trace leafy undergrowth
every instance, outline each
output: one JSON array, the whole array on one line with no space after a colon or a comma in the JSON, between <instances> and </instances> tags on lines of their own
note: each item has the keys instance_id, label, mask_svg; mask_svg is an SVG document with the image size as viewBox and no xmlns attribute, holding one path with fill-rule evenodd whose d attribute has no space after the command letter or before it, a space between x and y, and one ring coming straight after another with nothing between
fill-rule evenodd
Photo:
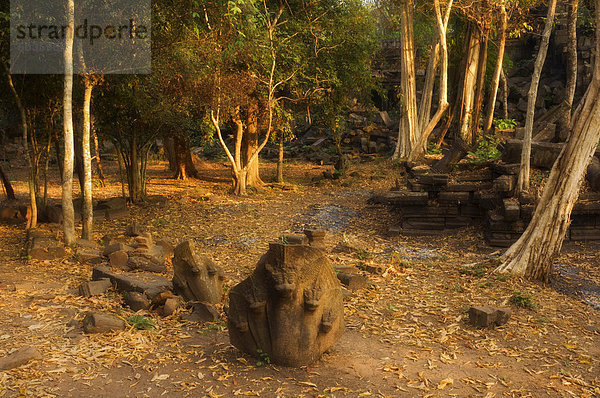
<instances>
[{"instance_id":1,"label":"leafy undergrowth","mask_svg":"<svg viewBox=\"0 0 600 398\"><path fill-rule=\"evenodd\" d=\"M175 243L194 238L205 253L226 270L226 291L249 274L270 243L286 232L297 232L321 222L332 228L325 241L333 263L359 266L361 270L380 269L383 275L371 275L371 287L354 293L345 300L346 332L340 341L314 365L297 369L278 367L264 354L252 359L229 345L224 314L222 322L202 325L178 319L182 311L163 319L152 313L133 313L122 306L122 297L113 292L95 298L81 298L72 290L91 276L91 267L69 259L53 262L26 262L22 257L24 231L14 226L1 226L0 302L0 356L24 345L35 345L42 353L42 359L8 372L0 372L0 397L19 396L180 396L343 397L372 396L407 397L460 396L489 397L512 396L594 396L600 394L600 313L589 306L542 285L492 273L496 264L484 261L493 249L485 245L478 229L463 230L455 235L423 238L388 237L386 233L393 221L386 207L366 205L371 190L384 190L393 184L390 164L376 163L352 166L360 173L314 187L310 179L321 174L325 167L300 164L287 166L288 178L298 186L294 192L269 187L244 199L227 195L229 171L220 164L204 164L201 173L211 180L177 182L169 179L163 165L152 166L149 193L168 197L167 203L132 207L130 216L157 236ZM80 320L89 309L111 312L130 322L127 331L105 335L83 335L70 319ZM506 326L479 331L468 324L466 311L470 305L511 306L514 314ZM590 270L590 277L597 277L597 246L569 246L558 261ZM96 240L112 231L123 231L131 220L119 220L96 225ZM119 194L121 187L114 181L94 193L100 198ZM269 163L262 177L268 180L275 170ZM351 249L341 253L330 251L340 243ZM25 197L25 184L15 184L19 195ZM51 194L58 198L58 185L50 185Z\"/></svg>"}]
</instances>

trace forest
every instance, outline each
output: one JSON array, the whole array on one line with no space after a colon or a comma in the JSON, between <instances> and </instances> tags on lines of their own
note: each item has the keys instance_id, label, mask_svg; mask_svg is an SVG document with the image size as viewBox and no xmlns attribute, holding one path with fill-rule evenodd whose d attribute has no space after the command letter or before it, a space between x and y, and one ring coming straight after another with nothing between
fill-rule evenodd
<instances>
[{"instance_id":1,"label":"forest","mask_svg":"<svg viewBox=\"0 0 600 398\"><path fill-rule=\"evenodd\" d=\"M0 253L0 396L100 396L431 397L596 397L600 391L600 70L600 0L186 0L60 0L0 0Z\"/></svg>"}]
</instances>

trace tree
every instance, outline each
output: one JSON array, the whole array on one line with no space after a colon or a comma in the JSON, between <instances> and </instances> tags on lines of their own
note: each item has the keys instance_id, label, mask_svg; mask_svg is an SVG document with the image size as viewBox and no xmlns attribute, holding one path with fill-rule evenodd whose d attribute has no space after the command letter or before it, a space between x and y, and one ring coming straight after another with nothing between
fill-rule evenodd
<instances>
[{"instance_id":1,"label":"tree","mask_svg":"<svg viewBox=\"0 0 600 398\"><path fill-rule=\"evenodd\" d=\"M600 139L600 103L597 99L600 94L600 57L595 58L592 81L571 120L571 132L568 140L553 166L532 219L522 236L502 255L502 263L495 271L509 273L537 280L548 281L552 270L553 259L559 253L569 225L571 211L578 197L581 184L586 170ZM600 0L595 1L596 40L596 53L600 55Z\"/></svg>"},{"instance_id":2,"label":"tree","mask_svg":"<svg viewBox=\"0 0 600 398\"><path fill-rule=\"evenodd\" d=\"M84 75L84 91L83 114L82 149L82 153L84 181L82 215L82 238L88 240L92 239L93 218L92 189L92 178L91 155L90 141L91 119L90 113L92 94L95 83L94 78L89 75Z\"/></svg>"},{"instance_id":3,"label":"tree","mask_svg":"<svg viewBox=\"0 0 600 398\"><path fill-rule=\"evenodd\" d=\"M37 203L34 176L34 166L32 160L32 155L30 152L28 143L29 139L28 128L28 121L26 112L19 95L16 90L10 72L6 69L8 78L8 82L15 99L20 116L20 128L21 126L23 144L27 161L28 171L28 186L30 201L31 213L31 217L27 222L26 228L28 229L37 227Z\"/></svg>"},{"instance_id":4,"label":"tree","mask_svg":"<svg viewBox=\"0 0 600 398\"><path fill-rule=\"evenodd\" d=\"M151 76L129 75L113 76L106 76L103 85L103 90L99 91L95 97L94 106L97 126L104 136L110 139L117 149L123 162L125 170L129 199L134 203L142 202L146 196L146 169L149 152L161 126L156 124L156 118L151 114L160 112L161 102L150 84Z\"/></svg>"},{"instance_id":5,"label":"tree","mask_svg":"<svg viewBox=\"0 0 600 398\"><path fill-rule=\"evenodd\" d=\"M446 5L446 9L443 13L439 1L440 0L434 0L434 5L436 17L438 38L432 56L434 62L430 62L431 67L428 71L427 78L431 79L430 90L426 91L424 95L430 96L432 92L435 69L438 47L440 47L441 59L438 108L435 114L430 119L430 104L422 106L420 121L421 130L417 142L409 154L409 160L414 160L423 155L426 148L429 137L445 113L449 106L447 95L448 87L448 51L446 35L453 1L449 0Z\"/></svg>"},{"instance_id":6,"label":"tree","mask_svg":"<svg viewBox=\"0 0 600 398\"><path fill-rule=\"evenodd\" d=\"M551 33L554 23L554 17L557 0L550 0L543 33L537 57L535 63L528 95L528 100L524 135L521 158L521 163L516 190L519 192L527 191L529 187L531 145L535 111L535 106L538 88L542 70L545 61Z\"/></svg>"},{"instance_id":7,"label":"tree","mask_svg":"<svg viewBox=\"0 0 600 398\"><path fill-rule=\"evenodd\" d=\"M498 28L498 50L495 68L491 84L487 109L484 121L484 134L488 134L492 127L494 113L497 96L497 94L503 68L504 54L506 42L506 34L508 23L508 17L504 0L501 0L500 9L500 25Z\"/></svg>"},{"instance_id":8,"label":"tree","mask_svg":"<svg viewBox=\"0 0 600 398\"><path fill-rule=\"evenodd\" d=\"M5 192L7 200L16 200L15 193L14 195L14 190L10 181L7 177L0 163L0 178L2 182Z\"/></svg>"},{"instance_id":9,"label":"tree","mask_svg":"<svg viewBox=\"0 0 600 398\"><path fill-rule=\"evenodd\" d=\"M74 211L72 198L73 182L74 150L74 135L72 105L73 81L73 51L74 29L74 0L68 0L67 4L68 22L66 33L66 42L64 52L65 71L64 82L63 107L64 154L62 185L62 204L64 237L66 245L73 245L75 241Z\"/></svg>"}]
</instances>

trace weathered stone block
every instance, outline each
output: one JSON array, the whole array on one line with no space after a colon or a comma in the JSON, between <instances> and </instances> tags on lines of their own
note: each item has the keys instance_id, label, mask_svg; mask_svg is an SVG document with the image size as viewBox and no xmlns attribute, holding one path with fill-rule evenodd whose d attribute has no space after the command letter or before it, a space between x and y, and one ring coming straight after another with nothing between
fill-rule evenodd
<instances>
[{"instance_id":1,"label":"weathered stone block","mask_svg":"<svg viewBox=\"0 0 600 398\"><path fill-rule=\"evenodd\" d=\"M115 331L124 330L126 326L123 320L111 315L94 312L88 312L83 320L83 328L85 333L103 333Z\"/></svg>"},{"instance_id":2,"label":"weathered stone block","mask_svg":"<svg viewBox=\"0 0 600 398\"><path fill-rule=\"evenodd\" d=\"M487 306L473 306L469 308L469 317L470 323L474 326L482 328L491 327L494 323L496 319L496 311L494 308Z\"/></svg>"},{"instance_id":3,"label":"weathered stone block","mask_svg":"<svg viewBox=\"0 0 600 398\"><path fill-rule=\"evenodd\" d=\"M497 308L489 306L471 306L468 312L470 323L474 326L481 328L491 328L503 325L507 323L512 314L512 310L508 308Z\"/></svg>"},{"instance_id":4,"label":"weathered stone block","mask_svg":"<svg viewBox=\"0 0 600 398\"><path fill-rule=\"evenodd\" d=\"M199 253L197 246L192 240L188 240L177 246L174 251L173 263L174 269L173 284L175 292L183 297L186 301L202 301L212 303L220 303L222 296L222 286L224 278L222 270L211 260L207 257Z\"/></svg>"},{"instance_id":5,"label":"weathered stone block","mask_svg":"<svg viewBox=\"0 0 600 398\"><path fill-rule=\"evenodd\" d=\"M172 290L172 284L169 280L162 276L146 272L139 273L111 271L108 267L103 266L99 266L94 268L92 276L92 280L98 280L104 278L109 278L113 284L115 284L117 288L120 292L125 292L134 291L147 294L145 295L151 299L162 292Z\"/></svg>"},{"instance_id":6,"label":"weathered stone block","mask_svg":"<svg viewBox=\"0 0 600 398\"><path fill-rule=\"evenodd\" d=\"M7 357L0 358L0 371L4 371L16 368L24 365L33 360L37 360L41 359L41 355L38 350L34 347L23 347L21 348L6 356Z\"/></svg>"},{"instance_id":7,"label":"weathered stone block","mask_svg":"<svg viewBox=\"0 0 600 398\"><path fill-rule=\"evenodd\" d=\"M151 256L140 253L129 253L129 258L127 262L127 267L133 270L138 270L156 273L166 273L167 270L165 264L159 260Z\"/></svg>"},{"instance_id":8,"label":"weathered stone block","mask_svg":"<svg viewBox=\"0 0 600 398\"><path fill-rule=\"evenodd\" d=\"M78 260L82 263L98 264L105 261L98 250L84 247L78 247L76 250L76 255Z\"/></svg>"},{"instance_id":9,"label":"weathered stone block","mask_svg":"<svg viewBox=\"0 0 600 398\"><path fill-rule=\"evenodd\" d=\"M105 248L102 254L105 256L109 256L112 253L119 251L125 251L127 252L132 250L132 248L120 242L115 242L117 243L109 243Z\"/></svg>"},{"instance_id":10,"label":"weathered stone block","mask_svg":"<svg viewBox=\"0 0 600 398\"><path fill-rule=\"evenodd\" d=\"M129 256L126 250L119 250L109 254L109 256L110 266L114 268L121 269L126 269L128 268L127 263L128 265Z\"/></svg>"},{"instance_id":11,"label":"weathered stone block","mask_svg":"<svg viewBox=\"0 0 600 398\"><path fill-rule=\"evenodd\" d=\"M308 239L308 243L310 246L315 248L324 250L325 248L325 241L326 232L323 230L305 230L304 232Z\"/></svg>"},{"instance_id":12,"label":"weathered stone block","mask_svg":"<svg viewBox=\"0 0 600 398\"><path fill-rule=\"evenodd\" d=\"M126 234L128 236L135 237L143 235L146 231L144 227L140 225L135 221L127 227Z\"/></svg>"},{"instance_id":13,"label":"weathered stone block","mask_svg":"<svg viewBox=\"0 0 600 398\"><path fill-rule=\"evenodd\" d=\"M92 281L84 283L80 285L78 290L80 295L85 297L89 297L102 294L112 287L112 284L109 278L106 278L95 281Z\"/></svg>"},{"instance_id":14,"label":"weathered stone block","mask_svg":"<svg viewBox=\"0 0 600 398\"><path fill-rule=\"evenodd\" d=\"M507 198L503 200L504 214L505 220L510 222L518 220L520 217L520 206L518 200L514 198Z\"/></svg>"},{"instance_id":15,"label":"weathered stone block","mask_svg":"<svg viewBox=\"0 0 600 398\"><path fill-rule=\"evenodd\" d=\"M64 247L56 239L49 237L35 237L31 239L28 254L31 259L40 260L52 260L62 258L66 256L66 252Z\"/></svg>"},{"instance_id":16,"label":"weathered stone block","mask_svg":"<svg viewBox=\"0 0 600 398\"><path fill-rule=\"evenodd\" d=\"M149 309L150 305L150 301L148 299L145 294L137 292L127 292L124 298L126 305L134 311L145 310Z\"/></svg>"},{"instance_id":17,"label":"weathered stone block","mask_svg":"<svg viewBox=\"0 0 600 398\"><path fill-rule=\"evenodd\" d=\"M259 350L268 354L273 363L289 366L300 366L309 364L316 360L341 337L344 329L342 295L341 286L328 259L323 251L306 245L288 245L281 243L271 243L268 251L260 260L252 275L231 290L229 296L230 300L228 314L229 335L231 343L241 350L251 355L258 356Z\"/></svg>"},{"instance_id":18,"label":"weathered stone block","mask_svg":"<svg viewBox=\"0 0 600 398\"><path fill-rule=\"evenodd\" d=\"M114 220L116 219L129 217L129 211L126 207L122 209L107 209L105 212L105 216L106 220Z\"/></svg>"},{"instance_id":19,"label":"weathered stone block","mask_svg":"<svg viewBox=\"0 0 600 398\"><path fill-rule=\"evenodd\" d=\"M367 288L369 286L370 282L368 277L363 275L338 272L337 276L341 283L348 287L351 290L355 290Z\"/></svg>"}]
</instances>

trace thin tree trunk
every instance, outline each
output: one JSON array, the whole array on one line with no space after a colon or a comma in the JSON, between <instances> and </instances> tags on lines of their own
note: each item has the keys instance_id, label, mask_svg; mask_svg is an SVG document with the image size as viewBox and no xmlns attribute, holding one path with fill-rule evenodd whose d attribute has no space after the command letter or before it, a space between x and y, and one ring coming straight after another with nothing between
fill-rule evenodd
<instances>
[{"instance_id":1,"label":"thin tree trunk","mask_svg":"<svg viewBox=\"0 0 600 398\"><path fill-rule=\"evenodd\" d=\"M487 111L484 122L484 134L488 135L492 127L492 126L500 78L502 73L506 39L506 33L508 21L505 5L503 0L502 1L500 7L500 20L498 44L498 53L494 73L491 84Z\"/></svg>"},{"instance_id":2,"label":"thin tree trunk","mask_svg":"<svg viewBox=\"0 0 600 398\"><path fill-rule=\"evenodd\" d=\"M119 169L119 175L121 184L122 192L122 196L123 198L127 198L125 187L126 184L125 179L124 163L123 156L120 150L116 149L115 148L116 151Z\"/></svg>"},{"instance_id":3,"label":"thin tree trunk","mask_svg":"<svg viewBox=\"0 0 600 398\"><path fill-rule=\"evenodd\" d=\"M566 100L572 108L576 89L578 61L577 56L577 30L578 8L578 0L571 0L568 9L568 66L566 84Z\"/></svg>"},{"instance_id":4,"label":"thin tree trunk","mask_svg":"<svg viewBox=\"0 0 600 398\"><path fill-rule=\"evenodd\" d=\"M9 85L14 96L20 115L21 121L20 125L21 127L24 150L27 161L28 169L28 184L31 213L31 218L27 222L27 229L32 229L37 227L37 203L35 190L33 165L32 156L29 149L28 140L28 128L27 115L24 107L13 83L12 77L7 67L7 73Z\"/></svg>"},{"instance_id":5,"label":"thin tree trunk","mask_svg":"<svg viewBox=\"0 0 600 398\"><path fill-rule=\"evenodd\" d=\"M481 112L483 105L484 90L487 61L487 57L489 38L489 26L483 26L480 35L480 40L477 70L477 76L475 84L475 93L473 99L473 104L472 119L470 126L471 131L470 134L472 140L470 145L474 146L479 135L479 131L481 118Z\"/></svg>"},{"instance_id":6,"label":"thin tree trunk","mask_svg":"<svg viewBox=\"0 0 600 398\"><path fill-rule=\"evenodd\" d=\"M284 132L282 131L281 130L279 138L278 153L277 174L277 182L280 183L284 183L283 173L284 155Z\"/></svg>"},{"instance_id":7,"label":"thin tree trunk","mask_svg":"<svg viewBox=\"0 0 600 398\"><path fill-rule=\"evenodd\" d=\"M415 66L413 22L414 4L414 0L403 0L400 2L401 14L401 86L402 100L401 119L396 148L392 159L407 158L416 144L417 139L418 125Z\"/></svg>"},{"instance_id":8,"label":"thin tree trunk","mask_svg":"<svg viewBox=\"0 0 600 398\"><path fill-rule=\"evenodd\" d=\"M144 199L144 194L142 178L142 168L141 161L143 161L143 155L141 160L138 146L137 135L134 131L129 152L129 164L127 168L129 195L130 200L134 203L141 203Z\"/></svg>"},{"instance_id":9,"label":"thin tree trunk","mask_svg":"<svg viewBox=\"0 0 600 398\"><path fill-rule=\"evenodd\" d=\"M83 171L84 180L83 185L82 227L82 238L88 240L92 240L93 218L92 195L92 174L91 159L90 138L91 122L90 113L91 101L94 83L89 76L84 76L84 83L85 89L84 93L83 114L82 149Z\"/></svg>"},{"instance_id":10,"label":"thin tree trunk","mask_svg":"<svg viewBox=\"0 0 600 398\"><path fill-rule=\"evenodd\" d=\"M232 167L233 181L233 191L235 195L243 196L247 195L246 185L247 175L247 169L241 167L241 144L243 129L243 125L240 119L236 117L234 121L237 127L236 132L236 138L234 150L235 154L232 154L224 141L220 127L219 120L219 110L218 108L215 116L215 111L211 110L211 120L217 132L218 139L228 158Z\"/></svg>"},{"instance_id":11,"label":"thin tree trunk","mask_svg":"<svg viewBox=\"0 0 600 398\"><path fill-rule=\"evenodd\" d=\"M473 141L472 130L471 126L474 122L472 113L474 105L474 99L477 81L480 50L480 40L481 36L475 27L472 31L469 38L469 46L462 92L463 94L463 99L461 107L459 123L460 123L460 136L467 145L471 145Z\"/></svg>"},{"instance_id":12,"label":"thin tree trunk","mask_svg":"<svg viewBox=\"0 0 600 398\"><path fill-rule=\"evenodd\" d=\"M0 178L2 181L6 194L7 200L16 200L15 193L14 195L14 190L9 179L7 177L0 163Z\"/></svg>"},{"instance_id":13,"label":"thin tree trunk","mask_svg":"<svg viewBox=\"0 0 600 398\"><path fill-rule=\"evenodd\" d=\"M432 100L439 58L439 51L440 49L439 38L436 38L431 48L425 76L425 81L418 111L418 125L421 127L426 126L430 119L431 115ZM425 152L426 148L424 148Z\"/></svg>"},{"instance_id":14,"label":"thin tree trunk","mask_svg":"<svg viewBox=\"0 0 600 398\"><path fill-rule=\"evenodd\" d=\"M578 63L577 56L577 34L578 0L571 0L568 6L568 22L567 30L568 34L567 51L567 63L565 96L565 100L572 110L576 88ZM564 114L557 122L557 136L562 141L567 140L569 133L569 128L571 116L571 111Z\"/></svg>"},{"instance_id":15,"label":"thin tree trunk","mask_svg":"<svg viewBox=\"0 0 600 398\"><path fill-rule=\"evenodd\" d=\"M592 81L579 107L572 119L572 133L556 161L553 167L531 222L519 240L511 246L503 256L503 262L495 271L515 274L537 280L548 281L551 274L553 260L560 250L570 222L570 214L578 196L581 184L600 137L600 103L597 99L600 94L600 57L596 57ZM596 53L600 55L600 0L596 0Z\"/></svg>"},{"instance_id":16,"label":"thin tree trunk","mask_svg":"<svg viewBox=\"0 0 600 398\"><path fill-rule=\"evenodd\" d=\"M554 17L557 0L550 0L544 29L532 76L532 80L528 94L528 101L524 135L521 159L521 165L516 189L518 193L529 190L530 161L532 136L537 93L542 70L546 57L550 36L554 22Z\"/></svg>"},{"instance_id":17,"label":"thin tree trunk","mask_svg":"<svg viewBox=\"0 0 600 398\"><path fill-rule=\"evenodd\" d=\"M503 70L502 68L500 77L502 82L503 88L503 97L502 101L503 105L503 116L504 120L509 118L508 109L508 102L509 88L506 76L505 77L504 68Z\"/></svg>"},{"instance_id":18,"label":"thin tree trunk","mask_svg":"<svg viewBox=\"0 0 600 398\"><path fill-rule=\"evenodd\" d=\"M106 185L105 184L105 176L104 176L102 164L100 155L100 151L98 135L95 129L92 124L92 133L94 142L95 152L95 157L98 176L101 182L102 186Z\"/></svg>"},{"instance_id":19,"label":"thin tree trunk","mask_svg":"<svg viewBox=\"0 0 600 398\"><path fill-rule=\"evenodd\" d=\"M62 153L60 146L60 141L58 133L56 129L54 129L53 132L55 143L55 152L58 168L60 179L62 181L64 173L63 171L64 159L61 155Z\"/></svg>"},{"instance_id":20,"label":"thin tree trunk","mask_svg":"<svg viewBox=\"0 0 600 398\"><path fill-rule=\"evenodd\" d=\"M62 200L63 222L64 237L66 245L71 245L75 243L74 211L72 198L73 184L74 140L72 104L73 78L73 50L74 28L74 0L68 0L68 26L66 32L66 43L64 52L65 68L64 86L63 107L64 147L64 160L62 186Z\"/></svg>"},{"instance_id":21,"label":"thin tree trunk","mask_svg":"<svg viewBox=\"0 0 600 398\"><path fill-rule=\"evenodd\" d=\"M418 140L408 157L409 160L415 160L426 152L427 142L430 135L448 108L449 104L447 99L448 81L448 58L446 32L452 6L452 0L447 2L445 13L443 14L438 0L434 0L434 4L437 22L438 42L439 51L441 55L439 94L439 102L437 111L431 119L423 119L424 124L419 124L422 130L419 135Z\"/></svg>"},{"instance_id":22,"label":"thin tree trunk","mask_svg":"<svg viewBox=\"0 0 600 398\"><path fill-rule=\"evenodd\" d=\"M52 135L49 130L48 133L48 142L46 152L46 156L43 175L44 177L44 188L42 201L42 205L43 209L46 209L47 205L48 179L48 173L50 157L50 152L52 141Z\"/></svg>"}]
</instances>

